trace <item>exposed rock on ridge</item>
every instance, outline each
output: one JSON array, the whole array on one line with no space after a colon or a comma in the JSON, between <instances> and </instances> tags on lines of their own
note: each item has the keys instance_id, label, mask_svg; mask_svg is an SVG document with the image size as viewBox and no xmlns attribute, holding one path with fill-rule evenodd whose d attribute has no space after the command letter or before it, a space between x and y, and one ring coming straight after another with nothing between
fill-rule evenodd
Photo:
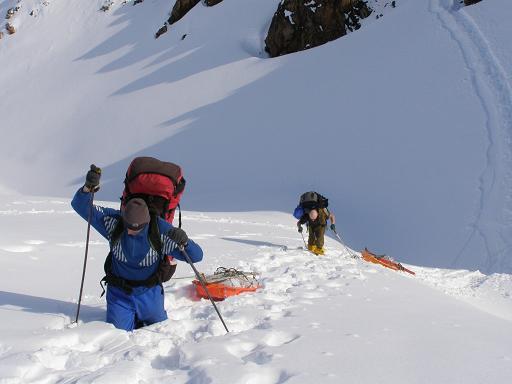
<instances>
[{"instance_id":1,"label":"exposed rock on ridge","mask_svg":"<svg viewBox=\"0 0 512 384\"><path fill-rule=\"evenodd\" d=\"M167 21L170 25L178 21L196 5L201 1L199 0L177 0L171 12L171 15Z\"/></svg>"},{"instance_id":2,"label":"exposed rock on ridge","mask_svg":"<svg viewBox=\"0 0 512 384\"><path fill-rule=\"evenodd\" d=\"M167 22L170 25L181 19L187 13L196 5L202 0L177 0L171 12L171 15ZM205 0L205 5L209 6L213 6L218 4L224 0Z\"/></svg>"},{"instance_id":3,"label":"exposed rock on ridge","mask_svg":"<svg viewBox=\"0 0 512 384\"><path fill-rule=\"evenodd\" d=\"M475 4L481 1L482 0L464 0L464 4L466 5L470 5Z\"/></svg>"},{"instance_id":4,"label":"exposed rock on ridge","mask_svg":"<svg viewBox=\"0 0 512 384\"><path fill-rule=\"evenodd\" d=\"M360 29L359 19L368 17L372 11L363 0L282 0L273 18L265 41L266 45L265 50L273 57L299 51L317 46L336 39L344 35L349 31Z\"/></svg>"}]
</instances>

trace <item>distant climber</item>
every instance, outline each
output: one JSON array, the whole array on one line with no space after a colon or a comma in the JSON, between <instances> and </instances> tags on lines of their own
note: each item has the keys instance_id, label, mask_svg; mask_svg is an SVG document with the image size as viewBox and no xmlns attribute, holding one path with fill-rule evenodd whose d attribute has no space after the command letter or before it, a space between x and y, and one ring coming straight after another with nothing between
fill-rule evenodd
<instances>
[{"instance_id":1,"label":"distant climber","mask_svg":"<svg viewBox=\"0 0 512 384\"><path fill-rule=\"evenodd\" d=\"M331 223L329 228L335 232L335 216L328 209L328 199L316 192L310 191L301 195L299 205L295 208L294 217L298 219L297 226L299 232L302 233L303 229L301 225L306 224L309 232L308 241L308 249L317 255L324 255L324 240L325 230L328 219Z\"/></svg>"}]
</instances>

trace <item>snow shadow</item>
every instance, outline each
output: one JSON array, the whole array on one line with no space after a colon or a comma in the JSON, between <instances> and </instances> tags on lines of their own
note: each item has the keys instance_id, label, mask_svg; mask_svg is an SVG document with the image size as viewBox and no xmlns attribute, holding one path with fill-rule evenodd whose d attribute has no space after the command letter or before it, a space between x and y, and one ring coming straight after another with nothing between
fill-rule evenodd
<instances>
[{"instance_id":1,"label":"snow shadow","mask_svg":"<svg viewBox=\"0 0 512 384\"><path fill-rule=\"evenodd\" d=\"M317 189L324 191L331 189L328 179L313 171L307 160L298 156L296 152L309 138L309 132L288 124L286 114L272 113L262 122L262 111L275 109L277 105L266 96L268 82L280 81L277 69L262 78L244 86L220 101L212 103L161 123L164 128L183 121L189 121L185 129L158 143L104 168L103 174L114 178L104 181L100 193L103 199L118 200L123 188L122 181L127 168L133 158L139 156L151 156L182 165L187 185L182 201L182 209L208 212L277 211L291 212L296 205L299 195L305 190ZM303 117L304 124L315 124L316 116L311 115ZM80 184L84 178L80 177L76 182ZM276 97L287 98L284 94Z\"/></svg>"},{"instance_id":2,"label":"snow shadow","mask_svg":"<svg viewBox=\"0 0 512 384\"><path fill-rule=\"evenodd\" d=\"M236 242L257 247L275 247L283 249L287 249L287 246L282 244L277 244L269 242L263 241L251 240L235 238L221 237L221 239L227 241Z\"/></svg>"},{"instance_id":3,"label":"snow shadow","mask_svg":"<svg viewBox=\"0 0 512 384\"><path fill-rule=\"evenodd\" d=\"M154 38L155 33L167 19L173 3L163 5L143 4L135 6L127 4L118 8L111 14L116 19L109 26L113 28L123 25L117 32L75 60L90 60L113 53L119 50L130 50L97 70L99 75L124 69L134 65L140 66L144 70L155 69L115 91L112 96L120 95L134 92L163 83L172 83L196 74L229 64L253 56L248 50L236 49L226 49L230 44L225 41L226 37L225 27L220 29L213 22L195 25L189 23L186 16L181 20L169 27L168 32L157 39ZM203 7L202 2L195 7ZM160 20L156 25L153 20ZM210 7L207 13L212 13ZM162 17L155 17L155 13Z\"/></svg>"},{"instance_id":4,"label":"snow shadow","mask_svg":"<svg viewBox=\"0 0 512 384\"><path fill-rule=\"evenodd\" d=\"M52 299L16 293L12 292L0 291L0 308L3 306L12 306L22 308L18 310L40 314L62 314L74 319L78 305L75 303ZM85 322L96 321L105 321L105 310L101 308L84 305L82 303L80 311L80 320Z\"/></svg>"}]
</instances>

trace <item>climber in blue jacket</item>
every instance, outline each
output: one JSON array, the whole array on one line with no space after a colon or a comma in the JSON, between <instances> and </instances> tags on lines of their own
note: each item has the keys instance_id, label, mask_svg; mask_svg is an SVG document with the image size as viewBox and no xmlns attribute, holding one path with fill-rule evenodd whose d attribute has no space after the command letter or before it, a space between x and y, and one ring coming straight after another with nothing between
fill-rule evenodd
<instances>
[{"instance_id":1,"label":"climber in blue jacket","mask_svg":"<svg viewBox=\"0 0 512 384\"><path fill-rule=\"evenodd\" d=\"M77 191L71 203L74 210L87 221L91 212L90 225L109 241L110 251L105 267L107 274L103 280L107 283L107 322L118 328L130 331L142 325L148 325L168 319L164 307L164 294L161 282L169 278L161 277L173 267L171 276L176 264L173 259L187 261L181 249L187 253L193 263L201 261L203 256L201 247L189 239L184 230L174 227L162 218L150 214L145 201L140 198L134 198L128 201L122 211L110 208L93 205L91 210L92 192L96 192L99 188L101 169L91 165L91 170L87 173L85 185ZM156 247L154 243L160 243Z\"/></svg>"}]
</instances>

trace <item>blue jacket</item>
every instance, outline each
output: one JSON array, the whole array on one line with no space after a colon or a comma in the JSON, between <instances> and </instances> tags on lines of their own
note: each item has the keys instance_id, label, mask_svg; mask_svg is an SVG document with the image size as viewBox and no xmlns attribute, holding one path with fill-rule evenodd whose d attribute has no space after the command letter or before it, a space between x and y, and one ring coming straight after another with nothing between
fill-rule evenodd
<instances>
[{"instance_id":1,"label":"blue jacket","mask_svg":"<svg viewBox=\"0 0 512 384\"><path fill-rule=\"evenodd\" d=\"M91 224L99 233L109 241L112 253L112 271L114 275L130 280L145 280L155 273L158 266L159 256L150 245L148 237L149 226L147 224L142 231L135 235L128 235L126 229L122 235L120 241L112 246L111 237L114 229L121 218L119 210L93 205ZM173 226L159 217L158 224L161 236L163 255L170 255L179 260L186 261L184 256L174 241L169 238L168 233ZM81 187L75 195L71 203L74 210L84 219L88 221L92 194L83 192ZM193 263L202 261L203 253L202 248L190 239L185 249Z\"/></svg>"}]
</instances>

